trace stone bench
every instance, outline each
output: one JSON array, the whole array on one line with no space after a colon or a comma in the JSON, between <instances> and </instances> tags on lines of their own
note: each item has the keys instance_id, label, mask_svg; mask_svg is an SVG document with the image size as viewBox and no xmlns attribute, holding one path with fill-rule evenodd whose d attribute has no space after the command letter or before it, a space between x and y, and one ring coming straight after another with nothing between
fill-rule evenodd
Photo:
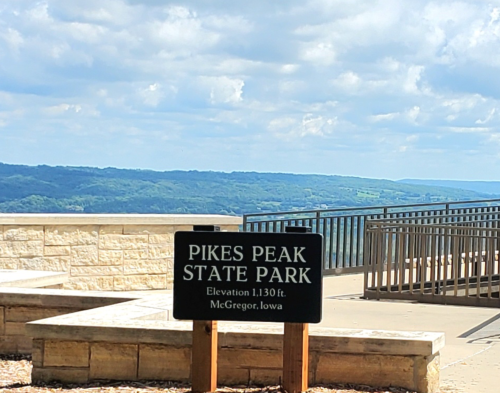
<instances>
[{"instance_id":1,"label":"stone bench","mask_svg":"<svg viewBox=\"0 0 500 393\"><path fill-rule=\"evenodd\" d=\"M169 380L186 382L190 381L191 333L192 323L171 320L171 297L167 295L153 295L142 299L27 323L25 333L33 338L33 382L46 382L54 380L75 383L81 383L97 380ZM444 333L406 332L323 328L312 325L310 329L310 347L309 384L350 383L377 386L397 386L423 393L437 392L439 385L439 350L444 346ZM256 324L219 322L218 385L277 385L281 379L283 324Z\"/></svg>"}]
</instances>

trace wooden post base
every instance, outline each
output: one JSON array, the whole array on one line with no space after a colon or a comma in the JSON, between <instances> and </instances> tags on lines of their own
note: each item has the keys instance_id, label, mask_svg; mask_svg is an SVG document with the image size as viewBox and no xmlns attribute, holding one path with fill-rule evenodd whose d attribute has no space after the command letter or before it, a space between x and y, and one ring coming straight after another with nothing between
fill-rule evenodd
<instances>
[{"instance_id":1,"label":"wooden post base","mask_svg":"<svg viewBox=\"0 0 500 393\"><path fill-rule=\"evenodd\" d=\"M285 323L284 331L283 354L283 388L289 393L297 393L306 391L308 388L308 367L309 341L308 332L309 324L305 323Z\"/></svg>"},{"instance_id":2,"label":"wooden post base","mask_svg":"<svg viewBox=\"0 0 500 393\"><path fill-rule=\"evenodd\" d=\"M217 321L193 321L192 350L192 360L191 364L192 382L192 391L197 393L208 392L214 392L217 388L217 356L218 342Z\"/></svg>"}]
</instances>

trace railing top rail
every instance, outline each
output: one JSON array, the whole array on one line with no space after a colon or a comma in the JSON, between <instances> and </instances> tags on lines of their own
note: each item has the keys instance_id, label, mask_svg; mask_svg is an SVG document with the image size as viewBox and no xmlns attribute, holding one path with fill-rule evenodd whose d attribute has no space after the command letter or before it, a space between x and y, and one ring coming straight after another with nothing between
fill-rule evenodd
<instances>
[{"instance_id":1,"label":"railing top rail","mask_svg":"<svg viewBox=\"0 0 500 393\"><path fill-rule=\"evenodd\" d=\"M254 213L246 214L243 216L247 218L256 217L287 215L308 214L321 214L330 213L351 211L382 210L419 207L429 206L430 207L434 206L465 205L494 202L500 202L500 199L486 199L482 200L462 201L435 202L431 203L410 204L377 206L355 207L328 209L305 210L262 213Z\"/></svg>"},{"instance_id":2,"label":"railing top rail","mask_svg":"<svg viewBox=\"0 0 500 393\"><path fill-rule=\"evenodd\" d=\"M489 231L500 232L500 227L478 227L470 226L471 224L480 223L482 224L487 223L496 223L500 224L500 220L495 219L493 220L480 220L461 222L455 222L434 224L430 223L424 224L397 222L390 222L383 220L370 220L366 222L366 228L368 231L377 230L388 230L398 228L422 228L445 229L470 230L471 231L482 231L487 230Z\"/></svg>"},{"instance_id":3,"label":"railing top rail","mask_svg":"<svg viewBox=\"0 0 500 393\"><path fill-rule=\"evenodd\" d=\"M369 218L368 221L372 223L388 223L418 219L426 219L439 218L454 219L474 217L487 215L491 215L493 216L499 212L471 212L469 213L462 213L439 215L434 215L412 216L393 217L383 218ZM482 219L463 221L468 223L473 222L483 222L488 220ZM439 211L441 210L429 210L429 212ZM428 212L426 211L417 211L417 213L424 212Z\"/></svg>"},{"instance_id":4,"label":"railing top rail","mask_svg":"<svg viewBox=\"0 0 500 393\"><path fill-rule=\"evenodd\" d=\"M371 222L378 222L383 223L404 221L413 219L420 219L445 218L450 220L455 219L467 218L481 216L497 216L499 212L489 212L483 211L481 212L474 212L449 214L433 215L409 216L396 217L376 218L369 218L368 221ZM430 212L441 212L441 210L428 210L424 211L418 211L415 213ZM465 222L474 222L472 221L482 222L487 221L484 219L478 219L474 220L464 221ZM496 220L494 218L490 220Z\"/></svg>"}]
</instances>

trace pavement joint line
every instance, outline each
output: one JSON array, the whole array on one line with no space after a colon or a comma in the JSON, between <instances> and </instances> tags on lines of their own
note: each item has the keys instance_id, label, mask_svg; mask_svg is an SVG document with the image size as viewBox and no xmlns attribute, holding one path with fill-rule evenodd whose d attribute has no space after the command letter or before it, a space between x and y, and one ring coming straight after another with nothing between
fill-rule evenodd
<instances>
[{"instance_id":1,"label":"pavement joint line","mask_svg":"<svg viewBox=\"0 0 500 393\"><path fill-rule=\"evenodd\" d=\"M464 358L457 360L442 367L441 366L441 370L443 370L449 367L464 361L480 354L490 349L494 346L494 344L490 344L487 348L484 348L477 352Z\"/></svg>"}]
</instances>

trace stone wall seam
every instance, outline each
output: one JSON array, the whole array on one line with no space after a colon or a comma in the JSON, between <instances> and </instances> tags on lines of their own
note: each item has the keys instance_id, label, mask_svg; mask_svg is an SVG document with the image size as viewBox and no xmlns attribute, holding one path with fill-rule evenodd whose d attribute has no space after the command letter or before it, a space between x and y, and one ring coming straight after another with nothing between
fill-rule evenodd
<instances>
[{"instance_id":1,"label":"stone wall seam","mask_svg":"<svg viewBox=\"0 0 500 393\"><path fill-rule=\"evenodd\" d=\"M319 360L319 353L316 351L309 351L309 380L311 384L315 384L316 382L316 372Z\"/></svg>"},{"instance_id":2,"label":"stone wall seam","mask_svg":"<svg viewBox=\"0 0 500 393\"><path fill-rule=\"evenodd\" d=\"M412 357L413 363L413 389L417 389L418 383L418 368L419 364L418 360L419 356L414 356ZM418 392L421 393L427 393L425 392Z\"/></svg>"},{"instance_id":3,"label":"stone wall seam","mask_svg":"<svg viewBox=\"0 0 500 393\"><path fill-rule=\"evenodd\" d=\"M2 337L5 333L5 307L1 306L0 307L0 334Z\"/></svg>"}]
</instances>

